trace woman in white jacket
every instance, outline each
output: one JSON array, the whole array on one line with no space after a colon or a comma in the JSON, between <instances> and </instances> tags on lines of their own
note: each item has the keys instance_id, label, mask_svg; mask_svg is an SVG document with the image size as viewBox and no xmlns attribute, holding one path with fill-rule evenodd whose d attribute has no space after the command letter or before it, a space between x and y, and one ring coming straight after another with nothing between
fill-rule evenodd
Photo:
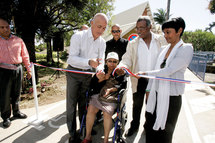
<instances>
[{"instance_id":1,"label":"woman in white jacket","mask_svg":"<svg viewBox=\"0 0 215 143\"><path fill-rule=\"evenodd\" d=\"M150 93L148 99L146 109L146 115L145 113L146 121L144 127L146 134L146 143L172 143L172 137L181 107L182 101L181 95L184 93L185 83L181 83L152 79L148 85L148 89L150 89ZM165 48L160 54L158 58L156 63L155 70L151 71L140 72L136 75L149 75L170 78L179 79L183 80L185 71L189 64L192 58L193 54L193 48L191 44L187 44L182 41L181 37L183 33L185 28L185 24L184 20L180 17L174 18L166 22L162 26L162 31L164 32L166 40L169 44Z\"/></svg>"}]
</instances>

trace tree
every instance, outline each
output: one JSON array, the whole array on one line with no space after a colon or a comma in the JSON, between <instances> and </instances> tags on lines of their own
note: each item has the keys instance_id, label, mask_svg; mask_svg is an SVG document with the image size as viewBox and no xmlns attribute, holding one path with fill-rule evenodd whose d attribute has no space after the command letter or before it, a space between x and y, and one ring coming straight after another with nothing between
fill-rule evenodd
<instances>
[{"instance_id":1,"label":"tree","mask_svg":"<svg viewBox=\"0 0 215 143\"><path fill-rule=\"evenodd\" d=\"M208 7L208 8L212 14L215 14L215 0L210 0Z\"/></svg>"},{"instance_id":2,"label":"tree","mask_svg":"<svg viewBox=\"0 0 215 143\"><path fill-rule=\"evenodd\" d=\"M64 0L58 1L60 0L30 0L32 1L26 0L1 0L0 5L1 3L1 12L6 13L4 16L7 16L8 19L13 19L13 21L15 25L16 34L20 36L24 41L28 49L31 61L36 62L35 53L35 47L34 43L35 35L36 32L43 31L42 29L49 28L53 25L54 25L52 20L56 20L55 23L57 20L57 14L54 13L56 8L57 9L67 8L69 9L74 7L81 10L81 6L83 6L86 2L86 0L80 0L74 1ZM56 7L50 7L54 5L56 5ZM62 12L64 12L63 9Z\"/></svg>"},{"instance_id":3,"label":"tree","mask_svg":"<svg viewBox=\"0 0 215 143\"><path fill-rule=\"evenodd\" d=\"M215 0L210 0L208 7L208 8L212 14L215 14ZM215 27L215 22L212 23L208 25L210 26L206 28L205 31L209 31L212 32L212 28Z\"/></svg>"},{"instance_id":4,"label":"tree","mask_svg":"<svg viewBox=\"0 0 215 143\"><path fill-rule=\"evenodd\" d=\"M213 23L209 24L209 27L206 27L205 31L208 31L212 33L213 26L214 28L215 26L215 22L211 22Z\"/></svg>"},{"instance_id":5,"label":"tree","mask_svg":"<svg viewBox=\"0 0 215 143\"><path fill-rule=\"evenodd\" d=\"M42 38L43 38L46 43L47 47L47 63L50 63L50 61L53 65L52 52L51 41L57 33L63 33L69 30L71 30L71 27L77 27L77 25L73 23L69 23L69 19L67 15L71 13L74 13L74 11L79 12L81 12L83 9L84 5L88 4L87 3L87 0L81 1L84 3L80 3L76 6L67 1L60 1L56 0L58 1L53 1L44 7L45 11L43 14L44 14L44 19L41 21L46 22L38 29L37 34Z\"/></svg>"},{"instance_id":6,"label":"tree","mask_svg":"<svg viewBox=\"0 0 215 143\"><path fill-rule=\"evenodd\" d=\"M167 3L167 7L166 20L168 20L170 16L170 4L171 0L167 0L168 2Z\"/></svg>"},{"instance_id":7,"label":"tree","mask_svg":"<svg viewBox=\"0 0 215 143\"><path fill-rule=\"evenodd\" d=\"M99 0L0 0L0 10L1 8L0 17L2 15L8 19L13 19L15 26L16 34L21 36L25 43L28 49L31 61L36 62L35 52L35 48L34 41L36 32L37 33L48 42L52 37L54 33L59 31L64 32L70 31L78 28L80 24L87 23L92 17L96 12L100 12L109 13L113 8L113 0L103 0L105 1Z\"/></svg>"},{"instance_id":8,"label":"tree","mask_svg":"<svg viewBox=\"0 0 215 143\"><path fill-rule=\"evenodd\" d=\"M166 14L167 14L163 8L157 9L158 12L157 13L153 13L155 22L158 24L162 25L166 20Z\"/></svg>"}]
</instances>

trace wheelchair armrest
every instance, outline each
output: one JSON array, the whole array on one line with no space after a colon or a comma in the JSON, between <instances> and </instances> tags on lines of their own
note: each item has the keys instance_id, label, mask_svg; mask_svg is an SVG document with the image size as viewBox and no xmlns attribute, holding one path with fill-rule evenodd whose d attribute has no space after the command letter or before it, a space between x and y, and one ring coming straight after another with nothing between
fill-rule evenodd
<instances>
[{"instance_id":1,"label":"wheelchair armrest","mask_svg":"<svg viewBox=\"0 0 215 143\"><path fill-rule=\"evenodd\" d=\"M125 89L121 89L119 92L120 96L121 95L124 93Z\"/></svg>"}]
</instances>

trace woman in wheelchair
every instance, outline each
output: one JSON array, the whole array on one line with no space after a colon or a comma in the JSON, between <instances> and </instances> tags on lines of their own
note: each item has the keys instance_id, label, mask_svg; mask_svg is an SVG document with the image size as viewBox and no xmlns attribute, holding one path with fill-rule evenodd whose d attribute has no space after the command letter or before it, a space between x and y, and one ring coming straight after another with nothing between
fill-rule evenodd
<instances>
[{"instance_id":1,"label":"woman in wheelchair","mask_svg":"<svg viewBox=\"0 0 215 143\"><path fill-rule=\"evenodd\" d=\"M92 142L91 133L92 129L95 119L96 115L99 110L102 110L103 114L104 122L104 143L108 143L108 141L109 133L112 127L112 116L117 106L117 98L118 92L126 87L126 78L123 76L112 75L113 70L115 69L118 64L119 61L118 54L114 52L110 52L107 56L105 65L104 72L99 72L93 76L92 81L91 79L90 89L88 93L89 97L90 97L89 104L87 112L86 121L86 136L82 143L90 143Z\"/></svg>"}]
</instances>

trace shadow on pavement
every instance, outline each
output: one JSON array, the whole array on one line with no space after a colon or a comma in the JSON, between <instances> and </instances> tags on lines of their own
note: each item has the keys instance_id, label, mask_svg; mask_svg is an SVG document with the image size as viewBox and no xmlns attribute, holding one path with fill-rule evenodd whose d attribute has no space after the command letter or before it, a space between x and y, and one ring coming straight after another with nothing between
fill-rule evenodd
<instances>
[{"instance_id":1,"label":"shadow on pavement","mask_svg":"<svg viewBox=\"0 0 215 143\"><path fill-rule=\"evenodd\" d=\"M66 141L67 141L69 137L69 133L61 137L60 141L57 143L66 143Z\"/></svg>"},{"instance_id":2,"label":"shadow on pavement","mask_svg":"<svg viewBox=\"0 0 215 143\"><path fill-rule=\"evenodd\" d=\"M22 131L23 130L30 126L28 125L16 131L17 131L0 140L0 142L3 142L9 138ZM1 127L4 128L2 124ZM2 123L3 124L3 123Z\"/></svg>"},{"instance_id":3,"label":"shadow on pavement","mask_svg":"<svg viewBox=\"0 0 215 143\"><path fill-rule=\"evenodd\" d=\"M33 127L17 138L12 142L16 143L32 143L37 142L43 140L49 136L53 133L60 128L60 126L64 125L66 121L66 115L65 111L64 113L57 115L53 118L50 119L45 122L40 126L35 128L36 127Z\"/></svg>"}]
</instances>

